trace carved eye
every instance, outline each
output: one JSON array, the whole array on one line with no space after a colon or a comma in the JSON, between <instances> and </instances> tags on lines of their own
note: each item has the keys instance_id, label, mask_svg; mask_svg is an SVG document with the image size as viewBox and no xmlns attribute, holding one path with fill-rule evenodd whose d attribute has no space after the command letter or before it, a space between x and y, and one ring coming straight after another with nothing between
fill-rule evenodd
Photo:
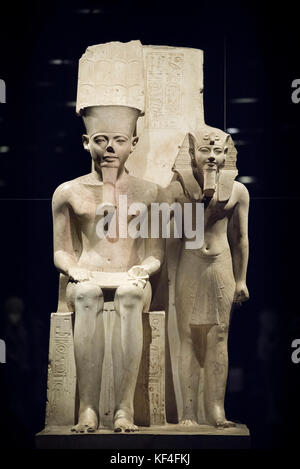
<instances>
[{"instance_id":1,"label":"carved eye","mask_svg":"<svg viewBox=\"0 0 300 469\"><path fill-rule=\"evenodd\" d=\"M215 155L216 153L217 155L222 153L222 148L215 148L214 151Z\"/></svg>"},{"instance_id":2,"label":"carved eye","mask_svg":"<svg viewBox=\"0 0 300 469\"><path fill-rule=\"evenodd\" d=\"M100 145L107 142L106 141L104 138L97 138L96 140L95 138L95 143Z\"/></svg>"},{"instance_id":3,"label":"carved eye","mask_svg":"<svg viewBox=\"0 0 300 469\"><path fill-rule=\"evenodd\" d=\"M203 153L209 153L210 151L211 150L207 147L201 147L197 149L199 150L197 151L201 151Z\"/></svg>"}]
</instances>

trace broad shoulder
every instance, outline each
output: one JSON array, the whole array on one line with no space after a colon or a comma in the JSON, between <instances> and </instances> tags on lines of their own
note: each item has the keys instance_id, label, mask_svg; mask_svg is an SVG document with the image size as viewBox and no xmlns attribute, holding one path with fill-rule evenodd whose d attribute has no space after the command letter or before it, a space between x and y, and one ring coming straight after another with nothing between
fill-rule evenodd
<instances>
[{"instance_id":1,"label":"broad shoulder","mask_svg":"<svg viewBox=\"0 0 300 469\"><path fill-rule=\"evenodd\" d=\"M232 194L235 201L236 202L249 205L249 193L245 185L237 181L234 181Z\"/></svg>"},{"instance_id":2,"label":"broad shoulder","mask_svg":"<svg viewBox=\"0 0 300 469\"><path fill-rule=\"evenodd\" d=\"M153 202L157 200L160 187L159 185L150 181L145 180L141 178L138 178L129 174L128 177L131 190L132 193L132 191L141 195L148 200L153 201Z\"/></svg>"},{"instance_id":3,"label":"broad shoulder","mask_svg":"<svg viewBox=\"0 0 300 469\"><path fill-rule=\"evenodd\" d=\"M184 191L182 185L179 181L178 179L171 181L171 183L166 187L165 188L159 187L158 194L158 199L159 203L166 203L170 204L174 203L179 202L179 203L190 202L190 199L189 199L185 196Z\"/></svg>"},{"instance_id":4,"label":"broad shoulder","mask_svg":"<svg viewBox=\"0 0 300 469\"><path fill-rule=\"evenodd\" d=\"M73 195L82 189L82 185L85 183L88 183L88 176L90 175L84 175L69 181L67 181L59 185L56 189L53 195L52 200L53 204L59 204L68 203Z\"/></svg>"}]
</instances>

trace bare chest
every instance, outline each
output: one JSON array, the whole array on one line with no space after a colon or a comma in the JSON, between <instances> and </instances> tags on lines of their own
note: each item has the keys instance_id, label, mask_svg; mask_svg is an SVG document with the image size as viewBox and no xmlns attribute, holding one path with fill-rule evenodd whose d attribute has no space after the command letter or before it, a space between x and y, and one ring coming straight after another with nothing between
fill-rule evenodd
<instances>
[{"instance_id":1,"label":"bare chest","mask_svg":"<svg viewBox=\"0 0 300 469\"><path fill-rule=\"evenodd\" d=\"M84 233L89 236L92 235L100 221L104 215L101 209L103 201L103 186L101 185L94 188L85 187L73 194L71 201L71 209L73 220L80 232ZM130 188L126 191L116 189L116 197L117 209L115 214L116 222L120 221L128 225L134 218L142 213L146 213L149 208L149 201L144 199L144 202L141 202L141 194L134 190L134 188Z\"/></svg>"},{"instance_id":2,"label":"bare chest","mask_svg":"<svg viewBox=\"0 0 300 469\"><path fill-rule=\"evenodd\" d=\"M234 209L234 205L235 205L233 201L229 199L230 200L223 202L219 202L214 198L205 206L204 213L204 219L205 223L210 225L223 220L229 221Z\"/></svg>"}]
</instances>

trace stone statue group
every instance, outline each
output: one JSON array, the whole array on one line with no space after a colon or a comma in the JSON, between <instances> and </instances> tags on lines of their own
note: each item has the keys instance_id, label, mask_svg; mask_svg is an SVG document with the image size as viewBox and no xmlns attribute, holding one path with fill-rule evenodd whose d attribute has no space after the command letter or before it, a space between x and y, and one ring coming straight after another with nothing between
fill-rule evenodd
<instances>
[{"instance_id":1,"label":"stone statue group","mask_svg":"<svg viewBox=\"0 0 300 469\"><path fill-rule=\"evenodd\" d=\"M75 432L95 432L101 424L99 416L99 401L105 345L105 331L103 317L104 301L110 301L114 304L111 348L114 377L115 402L113 429L117 432L138 431L134 418L134 396L143 347L143 333L142 314L150 310L152 294L151 277L159 272L166 261L166 240L162 236L142 238L118 236L121 227L117 225L117 237L98 237L95 227L105 212L107 226L120 209L119 196L126 196L128 206L140 203L150 211L153 203L181 204L183 215L188 202L192 208L188 215L193 217L199 203L204 206L204 241L199 249L186 249L184 234L180 240L181 244L175 279L175 301L179 338L179 352L178 373L182 398L182 411L179 420L179 425L194 426L205 423L219 427L235 426L225 416L224 401L228 370L227 338L232 304L242 302L250 298L245 281L248 259L248 219L249 195L244 185L234 180L237 173L235 166L230 166L237 155L230 134L200 122L185 132L184 143L177 154L172 154L170 168L171 180L162 187L160 183L160 172L154 169L152 181L132 174L126 163L131 153L133 157L139 146L138 119L160 119L159 90L150 80L163 80L169 75L168 92L160 106L167 109L171 128L173 115L180 115L180 102L176 109L176 88L183 65L180 53L170 62L171 47L158 57L154 51L151 60L143 61L139 40L125 44L111 43L90 47L80 61L77 103L77 113L83 117L85 132L82 137L84 149L91 155L92 172L60 185L53 195L54 261L58 271L68 277L66 296L68 308L75 313L74 336L74 350L79 398L78 420L71 430ZM201 395L202 406L205 410L205 422L198 422L198 392L200 379L204 380L204 391ZM144 112L143 102L152 99L153 106ZM150 71L147 76L149 91L145 91L145 65ZM161 60L156 74L152 71L154 60ZM128 224L134 217L129 211L126 216ZM164 124L160 125L157 131L164 132ZM96 209L103 206L102 215Z\"/></svg>"}]
</instances>

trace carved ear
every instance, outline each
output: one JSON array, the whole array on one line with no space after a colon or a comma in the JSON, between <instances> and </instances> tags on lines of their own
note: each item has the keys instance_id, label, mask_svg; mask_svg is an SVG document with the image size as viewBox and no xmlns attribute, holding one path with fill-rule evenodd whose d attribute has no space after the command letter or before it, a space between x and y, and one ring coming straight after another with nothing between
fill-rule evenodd
<instances>
[{"instance_id":1,"label":"carved ear","mask_svg":"<svg viewBox=\"0 0 300 469\"><path fill-rule=\"evenodd\" d=\"M140 137L136 136L132 138L131 143L131 153L135 148L135 147L137 144L139 140L139 138Z\"/></svg>"},{"instance_id":2,"label":"carved ear","mask_svg":"<svg viewBox=\"0 0 300 469\"><path fill-rule=\"evenodd\" d=\"M86 151L90 151L89 144L89 136L85 134L83 134L82 137L83 146Z\"/></svg>"},{"instance_id":3,"label":"carved ear","mask_svg":"<svg viewBox=\"0 0 300 469\"><path fill-rule=\"evenodd\" d=\"M231 137L232 136L228 135L225 142L224 151L225 156L228 152L228 148L230 147L228 147L230 143L230 139Z\"/></svg>"}]
</instances>

